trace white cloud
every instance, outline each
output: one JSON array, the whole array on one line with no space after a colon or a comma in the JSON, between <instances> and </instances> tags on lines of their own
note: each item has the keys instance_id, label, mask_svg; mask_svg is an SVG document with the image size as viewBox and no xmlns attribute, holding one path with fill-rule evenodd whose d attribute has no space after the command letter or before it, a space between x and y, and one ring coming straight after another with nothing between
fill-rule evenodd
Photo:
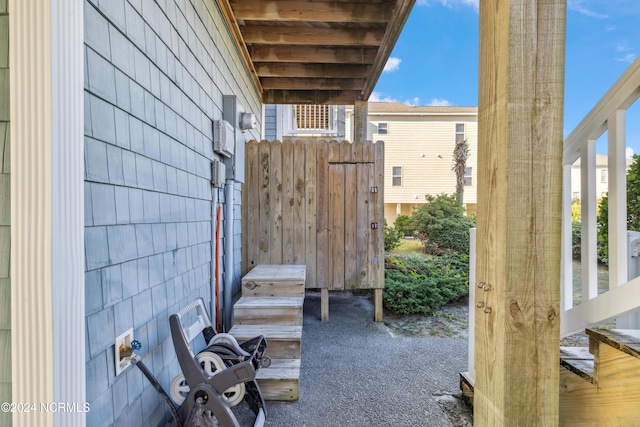
<instances>
[{"instance_id":1,"label":"white cloud","mask_svg":"<svg viewBox=\"0 0 640 427\"><path fill-rule=\"evenodd\" d=\"M385 96L384 94L377 92L374 91L369 98L368 102L399 102L398 100L388 96Z\"/></svg>"},{"instance_id":2,"label":"white cloud","mask_svg":"<svg viewBox=\"0 0 640 427\"><path fill-rule=\"evenodd\" d=\"M399 69L399 66L402 61L400 58L394 57L389 57L384 67L383 72L391 72L395 71Z\"/></svg>"},{"instance_id":3,"label":"white cloud","mask_svg":"<svg viewBox=\"0 0 640 427\"><path fill-rule=\"evenodd\" d=\"M636 59L637 55L634 53L630 53L626 54L621 57L617 57L616 60L620 62L631 63Z\"/></svg>"},{"instance_id":4,"label":"white cloud","mask_svg":"<svg viewBox=\"0 0 640 427\"><path fill-rule=\"evenodd\" d=\"M445 99L441 98L433 98L428 105L429 106L450 106L452 105L451 102Z\"/></svg>"},{"instance_id":5,"label":"white cloud","mask_svg":"<svg viewBox=\"0 0 640 427\"><path fill-rule=\"evenodd\" d=\"M627 159L631 159L633 157L634 153L634 152L633 148L629 147L627 147L626 150L626 157Z\"/></svg>"},{"instance_id":6,"label":"white cloud","mask_svg":"<svg viewBox=\"0 0 640 427\"><path fill-rule=\"evenodd\" d=\"M404 103L405 104L409 106L418 106L420 102L420 98L418 97L414 97L414 98L409 100L405 100Z\"/></svg>"},{"instance_id":7,"label":"white cloud","mask_svg":"<svg viewBox=\"0 0 640 427\"><path fill-rule=\"evenodd\" d=\"M587 8L582 6L583 2L582 0L568 0L568 9L576 12L585 16L600 19L608 19L609 17L608 15L599 13Z\"/></svg>"},{"instance_id":8,"label":"white cloud","mask_svg":"<svg viewBox=\"0 0 640 427\"><path fill-rule=\"evenodd\" d=\"M431 6L437 4L447 7L452 8L460 6L472 6L477 12L479 9L479 0L417 0L417 4L420 6Z\"/></svg>"}]
</instances>

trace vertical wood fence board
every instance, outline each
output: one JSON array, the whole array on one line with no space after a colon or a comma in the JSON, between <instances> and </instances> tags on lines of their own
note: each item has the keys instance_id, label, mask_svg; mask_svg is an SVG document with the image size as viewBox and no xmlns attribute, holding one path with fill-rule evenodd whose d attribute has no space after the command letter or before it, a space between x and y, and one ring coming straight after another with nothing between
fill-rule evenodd
<instances>
[{"instance_id":1,"label":"vertical wood fence board","mask_svg":"<svg viewBox=\"0 0 640 427\"><path fill-rule=\"evenodd\" d=\"M352 158L351 160L356 163L360 163L364 161L362 160L363 156L363 143L361 142L355 142L353 143L352 144Z\"/></svg>"},{"instance_id":2,"label":"vertical wood fence board","mask_svg":"<svg viewBox=\"0 0 640 427\"><path fill-rule=\"evenodd\" d=\"M243 194L243 207L246 207L246 214L242 217L243 227L242 233L243 237L243 251L246 250L246 259L243 255L243 275L247 273L258 264L259 256L259 215L261 210L259 205L258 190L260 173L259 154L259 146L257 141L250 141L246 147L245 156L245 166L247 173Z\"/></svg>"},{"instance_id":3,"label":"vertical wood fence board","mask_svg":"<svg viewBox=\"0 0 640 427\"><path fill-rule=\"evenodd\" d=\"M283 264L293 264L294 236L294 224L293 207L294 203L293 162L293 143L289 141L285 141L282 146L282 159L283 165L282 169L283 199Z\"/></svg>"},{"instance_id":4,"label":"vertical wood fence board","mask_svg":"<svg viewBox=\"0 0 640 427\"><path fill-rule=\"evenodd\" d=\"M269 144L270 148L270 171L271 175L270 196L271 211L270 232L271 243L270 254L270 264L282 264L283 260L283 198L282 171L283 167L282 156L282 143L278 141L273 141Z\"/></svg>"},{"instance_id":5,"label":"vertical wood fence board","mask_svg":"<svg viewBox=\"0 0 640 427\"><path fill-rule=\"evenodd\" d=\"M266 142L259 145L260 166L260 181L259 190L257 195L259 199L259 253L258 264L267 264L271 263L270 254L270 248L271 244L270 237L270 225L271 221L270 202L270 144Z\"/></svg>"},{"instance_id":6,"label":"vertical wood fence board","mask_svg":"<svg viewBox=\"0 0 640 427\"><path fill-rule=\"evenodd\" d=\"M340 162L344 163L348 163L352 162L352 145L349 141L343 140L340 144Z\"/></svg>"},{"instance_id":7,"label":"vertical wood fence board","mask_svg":"<svg viewBox=\"0 0 640 427\"><path fill-rule=\"evenodd\" d=\"M344 191L345 175L345 165L341 164L329 164L329 220L330 236L329 241L330 245L329 262L331 280L329 289L334 290L339 290L344 289L344 283L345 249L344 235L345 225L344 221L345 209L345 195Z\"/></svg>"},{"instance_id":8,"label":"vertical wood fence board","mask_svg":"<svg viewBox=\"0 0 640 427\"><path fill-rule=\"evenodd\" d=\"M364 143L363 141L363 146L362 161L365 162L370 163L374 163L375 161L375 155L374 144L370 141L365 141ZM370 181L373 182L375 181Z\"/></svg>"},{"instance_id":9,"label":"vertical wood fence board","mask_svg":"<svg viewBox=\"0 0 640 427\"><path fill-rule=\"evenodd\" d=\"M293 264L306 264L306 250L305 246L306 236L306 217L305 188L305 151L307 144L303 141L296 141L293 147L293 182L294 186L293 203Z\"/></svg>"},{"instance_id":10,"label":"vertical wood fence board","mask_svg":"<svg viewBox=\"0 0 640 427\"><path fill-rule=\"evenodd\" d=\"M314 141L306 143L305 160L305 207L306 211L305 215L306 225L305 251L306 261L306 287L313 288L317 288L316 273L317 229L316 220L317 216L316 205L317 160L316 156L317 150L317 145Z\"/></svg>"},{"instance_id":11,"label":"vertical wood fence board","mask_svg":"<svg viewBox=\"0 0 640 427\"><path fill-rule=\"evenodd\" d=\"M359 288L370 288L369 261L368 257L370 236L370 224L369 199L370 190L369 185L369 176L372 175L373 164L364 163L357 165L357 194L356 198L357 236L356 240L357 246L357 271L359 275Z\"/></svg>"},{"instance_id":12,"label":"vertical wood fence board","mask_svg":"<svg viewBox=\"0 0 640 427\"><path fill-rule=\"evenodd\" d=\"M353 163L343 165L345 178L344 191L344 283L345 289L351 289L358 288L360 284L358 278L359 276L357 266L357 174L357 165Z\"/></svg>"},{"instance_id":13,"label":"vertical wood fence board","mask_svg":"<svg viewBox=\"0 0 640 427\"><path fill-rule=\"evenodd\" d=\"M329 249L328 245L329 239L329 200L328 167L328 144L324 141L320 141L317 146L317 217L317 244L316 259L317 263L316 268L316 285L320 288L328 288L329 278L328 272L329 270Z\"/></svg>"},{"instance_id":14,"label":"vertical wood fence board","mask_svg":"<svg viewBox=\"0 0 640 427\"><path fill-rule=\"evenodd\" d=\"M374 144L375 150L375 183L379 190L375 193L375 203L376 213L373 221L378 222L378 228L372 231L372 240L374 245L377 262L375 266L376 277L373 284L377 288L384 288L384 208L384 141L378 141Z\"/></svg>"},{"instance_id":15,"label":"vertical wood fence board","mask_svg":"<svg viewBox=\"0 0 640 427\"><path fill-rule=\"evenodd\" d=\"M327 158L328 163L339 163L340 161L340 151L341 153L340 144L336 141L331 141L328 145L328 160Z\"/></svg>"}]
</instances>

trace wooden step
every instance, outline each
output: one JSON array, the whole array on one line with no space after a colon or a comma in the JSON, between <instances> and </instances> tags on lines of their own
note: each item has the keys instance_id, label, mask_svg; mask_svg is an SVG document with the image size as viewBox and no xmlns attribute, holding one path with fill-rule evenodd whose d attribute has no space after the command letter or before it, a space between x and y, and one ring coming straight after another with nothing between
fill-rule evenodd
<instances>
[{"instance_id":1,"label":"wooden step","mask_svg":"<svg viewBox=\"0 0 640 427\"><path fill-rule=\"evenodd\" d=\"M299 395L300 359L282 359L280 360L273 360L270 367L258 370L256 377L265 400L276 401L298 401Z\"/></svg>"},{"instance_id":2,"label":"wooden step","mask_svg":"<svg viewBox=\"0 0 640 427\"><path fill-rule=\"evenodd\" d=\"M590 353L588 348L584 347L560 347L560 365L580 377L593 384L594 382L594 356Z\"/></svg>"},{"instance_id":3,"label":"wooden step","mask_svg":"<svg viewBox=\"0 0 640 427\"><path fill-rule=\"evenodd\" d=\"M263 334L267 341L267 349L266 353L272 360L283 359L300 359L301 355L301 348L302 326L272 325L236 325L228 332L235 337L239 343Z\"/></svg>"},{"instance_id":4,"label":"wooden step","mask_svg":"<svg viewBox=\"0 0 640 427\"><path fill-rule=\"evenodd\" d=\"M285 325L302 325L302 313L304 297L241 297L234 306L234 324L239 325L276 325L280 324Z\"/></svg>"},{"instance_id":5,"label":"wooden step","mask_svg":"<svg viewBox=\"0 0 640 427\"><path fill-rule=\"evenodd\" d=\"M566 363L562 363L560 371L560 425L609 427L640 425L640 407L638 403L640 399L640 331L622 330L586 329L589 340L589 353L593 355L592 361L590 361L585 350L571 350ZM588 372L592 363L591 381Z\"/></svg>"},{"instance_id":6,"label":"wooden step","mask_svg":"<svg viewBox=\"0 0 640 427\"><path fill-rule=\"evenodd\" d=\"M259 265L254 268L242 278L242 296L261 296L270 297L274 296L289 297L304 297L305 287L306 266L302 265Z\"/></svg>"}]
</instances>

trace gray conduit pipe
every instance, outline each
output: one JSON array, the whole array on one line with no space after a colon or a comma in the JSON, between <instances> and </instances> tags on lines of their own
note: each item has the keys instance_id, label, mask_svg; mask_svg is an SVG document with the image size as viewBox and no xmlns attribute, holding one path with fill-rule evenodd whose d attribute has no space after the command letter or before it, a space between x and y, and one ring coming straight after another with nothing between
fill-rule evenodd
<instances>
[{"instance_id":1,"label":"gray conduit pipe","mask_svg":"<svg viewBox=\"0 0 640 427\"><path fill-rule=\"evenodd\" d=\"M223 315L224 319L224 329L227 333L232 325L232 295L233 281L234 259L234 247L233 243L234 235L234 229L233 225L234 219L234 181L227 178L225 188L225 211L224 234L224 285L221 297L224 303Z\"/></svg>"}]
</instances>

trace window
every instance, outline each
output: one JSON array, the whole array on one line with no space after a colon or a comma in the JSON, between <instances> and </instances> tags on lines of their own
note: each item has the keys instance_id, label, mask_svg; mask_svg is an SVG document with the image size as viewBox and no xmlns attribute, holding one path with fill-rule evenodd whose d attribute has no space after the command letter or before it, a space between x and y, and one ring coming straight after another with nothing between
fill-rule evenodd
<instances>
[{"instance_id":1,"label":"window","mask_svg":"<svg viewBox=\"0 0 640 427\"><path fill-rule=\"evenodd\" d=\"M392 169L392 186L402 186L402 167L400 166L393 166Z\"/></svg>"},{"instance_id":2,"label":"window","mask_svg":"<svg viewBox=\"0 0 640 427\"><path fill-rule=\"evenodd\" d=\"M465 139L465 127L464 123L456 123L455 128L455 142L463 142Z\"/></svg>"},{"instance_id":3,"label":"window","mask_svg":"<svg viewBox=\"0 0 640 427\"><path fill-rule=\"evenodd\" d=\"M388 134L388 123L384 122L380 123L378 123L377 128L377 133L380 134Z\"/></svg>"},{"instance_id":4,"label":"window","mask_svg":"<svg viewBox=\"0 0 640 427\"><path fill-rule=\"evenodd\" d=\"M608 170L606 169L602 169L601 172L601 181L602 183L606 183L608 179Z\"/></svg>"},{"instance_id":5,"label":"window","mask_svg":"<svg viewBox=\"0 0 640 427\"><path fill-rule=\"evenodd\" d=\"M473 174L472 167L465 167L464 178L464 186L472 186L473 184Z\"/></svg>"}]
</instances>

